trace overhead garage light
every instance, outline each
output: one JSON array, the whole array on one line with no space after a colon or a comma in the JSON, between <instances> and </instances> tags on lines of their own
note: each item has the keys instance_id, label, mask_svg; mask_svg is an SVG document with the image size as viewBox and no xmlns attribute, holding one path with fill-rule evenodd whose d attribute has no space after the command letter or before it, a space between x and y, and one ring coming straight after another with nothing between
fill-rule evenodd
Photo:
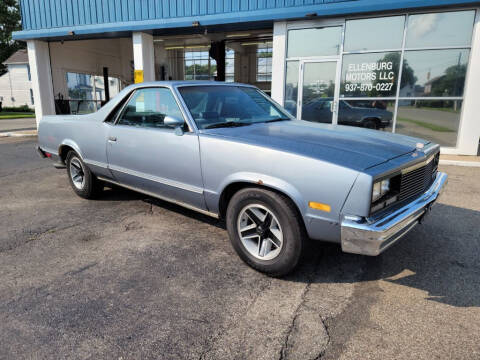
<instances>
[{"instance_id":1,"label":"overhead garage light","mask_svg":"<svg viewBox=\"0 0 480 360\"><path fill-rule=\"evenodd\" d=\"M162 39L155 39L152 41L157 42L163 42L166 40Z\"/></svg>"},{"instance_id":2,"label":"overhead garage light","mask_svg":"<svg viewBox=\"0 0 480 360\"><path fill-rule=\"evenodd\" d=\"M226 37L229 38L242 37L246 37L252 35L249 33L237 33L233 34L227 34Z\"/></svg>"},{"instance_id":3,"label":"overhead garage light","mask_svg":"<svg viewBox=\"0 0 480 360\"><path fill-rule=\"evenodd\" d=\"M259 42L249 42L241 43L242 46L261 45L270 44L272 44L272 42L266 41L261 41Z\"/></svg>"},{"instance_id":4,"label":"overhead garage light","mask_svg":"<svg viewBox=\"0 0 480 360\"><path fill-rule=\"evenodd\" d=\"M210 45L191 45L189 46L188 46L183 47L189 49L196 48L210 48Z\"/></svg>"},{"instance_id":5,"label":"overhead garage light","mask_svg":"<svg viewBox=\"0 0 480 360\"><path fill-rule=\"evenodd\" d=\"M172 46L170 47L165 47L165 50L171 50L180 49L184 49L184 46Z\"/></svg>"}]
</instances>

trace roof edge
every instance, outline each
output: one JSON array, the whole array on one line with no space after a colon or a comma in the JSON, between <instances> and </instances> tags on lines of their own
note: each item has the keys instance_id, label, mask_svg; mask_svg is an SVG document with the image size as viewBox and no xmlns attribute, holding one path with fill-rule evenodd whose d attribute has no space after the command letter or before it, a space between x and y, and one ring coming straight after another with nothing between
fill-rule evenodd
<instances>
[{"instance_id":1,"label":"roof edge","mask_svg":"<svg viewBox=\"0 0 480 360\"><path fill-rule=\"evenodd\" d=\"M56 38L72 40L77 36L94 36L100 34L107 34L111 36L120 33L140 31L151 31L163 29L184 28L193 28L193 22L199 22L201 27L246 23L300 19L305 19L307 14L317 13L317 18L325 16L335 16L392 11L410 9L432 8L446 6L462 6L480 4L479 0L406 0L402 1L396 0L384 0L380 2L376 0L348 1L280 8L276 8L209 15L122 22L115 22L87 25L75 25L63 27L33 30L25 30L14 32L12 36L14 40L26 40Z\"/></svg>"}]
</instances>

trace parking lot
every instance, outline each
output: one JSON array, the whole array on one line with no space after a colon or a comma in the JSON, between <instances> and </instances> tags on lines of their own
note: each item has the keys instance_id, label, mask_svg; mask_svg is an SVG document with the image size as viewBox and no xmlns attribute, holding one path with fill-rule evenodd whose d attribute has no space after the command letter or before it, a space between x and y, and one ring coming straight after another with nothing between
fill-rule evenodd
<instances>
[{"instance_id":1,"label":"parking lot","mask_svg":"<svg viewBox=\"0 0 480 360\"><path fill-rule=\"evenodd\" d=\"M55 170L49 161L40 159L34 151L35 140L0 138L0 319L0 359L51 359L55 358L102 359L457 359L480 359L480 168L442 167L451 176L445 194L423 225L416 228L399 243L380 256L372 258L342 253L338 245L313 243L299 270L285 279L273 279L256 272L242 263L231 248L223 223L176 206L125 190L109 189L100 200L88 201L75 196L70 187L64 170Z\"/></svg>"}]
</instances>

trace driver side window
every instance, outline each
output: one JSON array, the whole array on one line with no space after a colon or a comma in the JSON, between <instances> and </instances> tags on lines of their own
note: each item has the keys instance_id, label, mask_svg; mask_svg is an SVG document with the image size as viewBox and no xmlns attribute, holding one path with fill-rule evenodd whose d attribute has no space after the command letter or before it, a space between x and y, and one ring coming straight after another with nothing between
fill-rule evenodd
<instances>
[{"instance_id":1,"label":"driver side window","mask_svg":"<svg viewBox=\"0 0 480 360\"><path fill-rule=\"evenodd\" d=\"M164 117L169 116L182 120L183 116L170 90L166 88L144 88L136 91L123 110L120 116L117 124L145 128L172 128L164 124Z\"/></svg>"}]
</instances>

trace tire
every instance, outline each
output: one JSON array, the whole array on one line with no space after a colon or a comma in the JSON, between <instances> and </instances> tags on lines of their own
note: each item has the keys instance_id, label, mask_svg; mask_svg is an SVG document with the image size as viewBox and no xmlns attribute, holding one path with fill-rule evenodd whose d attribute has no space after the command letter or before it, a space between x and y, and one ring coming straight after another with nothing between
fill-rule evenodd
<instances>
[{"instance_id":1,"label":"tire","mask_svg":"<svg viewBox=\"0 0 480 360\"><path fill-rule=\"evenodd\" d=\"M290 199L275 192L259 188L246 188L239 191L233 196L228 205L226 217L226 224L232 246L243 261L253 268L268 275L278 277L286 275L295 269L301 259L306 240L306 234L301 216Z\"/></svg>"},{"instance_id":2,"label":"tire","mask_svg":"<svg viewBox=\"0 0 480 360\"><path fill-rule=\"evenodd\" d=\"M79 155L74 151L70 151L67 155L66 160L66 164L69 181L72 188L77 195L86 199L95 199L103 189L104 185L101 181L100 182L85 164Z\"/></svg>"},{"instance_id":3,"label":"tire","mask_svg":"<svg viewBox=\"0 0 480 360\"><path fill-rule=\"evenodd\" d=\"M378 126L376 121L372 119L368 119L363 122L363 126L364 128L373 129L378 129Z\"/></svg>"}]
</instances>

